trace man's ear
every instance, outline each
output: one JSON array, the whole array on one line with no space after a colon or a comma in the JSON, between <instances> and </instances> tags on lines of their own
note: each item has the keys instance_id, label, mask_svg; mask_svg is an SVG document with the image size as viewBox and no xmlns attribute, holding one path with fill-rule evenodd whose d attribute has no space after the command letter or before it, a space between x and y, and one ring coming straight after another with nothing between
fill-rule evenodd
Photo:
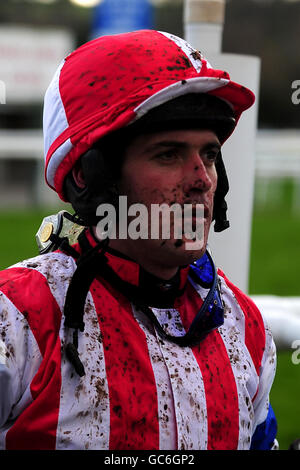
<instances>
[{"instance_id":1,"label":"man's ear","mask_svg":"<svg viewBox=\"0 0 300 470\"><path fill-rule=\"evenodd\" d=\"M80 189L84 189L86 186L85 178L84 177L82 168L80 164L76 164L73 168L72 171L72 175L74 180L76 184Z\"/></svg>"}]
</instances>

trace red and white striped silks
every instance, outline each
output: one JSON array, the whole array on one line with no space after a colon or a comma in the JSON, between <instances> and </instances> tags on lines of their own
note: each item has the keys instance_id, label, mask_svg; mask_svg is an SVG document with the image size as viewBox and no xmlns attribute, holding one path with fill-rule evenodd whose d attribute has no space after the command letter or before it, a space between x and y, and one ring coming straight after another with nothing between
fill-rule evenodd
<instances>
[{"instance_id":1,"label":"red and white striped silks","mask_svg":"<svg viewBox=\"0 0 300 470\"><path fill-rule=\"evenodd\" d=\"M94 279L87 297L84 316L85 332L79 332L79 353L87 374L80 378L66 358L64 346L72 339L72 331L64 326L63 310L67 287L76 267L73 258L57 251L25 261L0 273L0 384L0 449L147 449L248 449L256 426L264 421L268 413L269 393L275 371L275 347L270 333L260 313L251 300L229 282L223 273L219 271L222 297L225 303L225 320L223 326L211 332L199 345L192 347L180 347L159 337L150 321L106 281L100 278ZM163 324L167 322L169 334L177 334L188 327L202 303L206 291L187 278L185 290L172 309L152 309ZM110 265L120 277L137 286L139 267L135 263L107 253Z\"/></svg>"}]
</instances>

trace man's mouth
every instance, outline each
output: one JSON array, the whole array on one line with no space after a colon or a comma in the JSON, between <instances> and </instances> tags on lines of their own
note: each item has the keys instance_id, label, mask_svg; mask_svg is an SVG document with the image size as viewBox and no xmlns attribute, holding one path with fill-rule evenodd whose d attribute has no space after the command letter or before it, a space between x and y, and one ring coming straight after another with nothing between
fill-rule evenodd
<instances>
[{"instance_id":1,"label":"man's mouth","mask_svg":"<svg viewBox=\"0 0 300 470\"><path fill-rule=\"evenodd\" d=\"M197 238L199 239L203 239L205 226L206 226L210 218L210 210L208 206L201 203L194 203L194 204L189 201L188 203L181 204L182 212L178 214L177 220L174 225L181 230L182 236L186 239L192 240Z\"/></svg>"},{"instance_id":2,"label":"man's mouth","mask_svg":"<svg viewBox=\"0 0 300 470\"><path fill-rule=\"evenodd\" d=\"M208 219L210 215L210 210L208 206L208 205L201 203L196 202L196 203L189 202L185 202L183 206L183 211L187 205L190 209L191 213L191 217L194 219L201 217L201 218Z\"/></svg>"}]
</instances>

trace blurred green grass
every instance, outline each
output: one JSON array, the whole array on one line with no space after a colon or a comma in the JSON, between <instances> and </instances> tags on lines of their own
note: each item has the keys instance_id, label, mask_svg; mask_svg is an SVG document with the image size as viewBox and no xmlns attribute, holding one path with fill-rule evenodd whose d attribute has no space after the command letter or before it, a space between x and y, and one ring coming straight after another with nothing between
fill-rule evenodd
<instances>
[{"instance_id":1,"label":"blurred green grass","mask_svg":"<svg viewBox=\"0 0 300 470\"><path fill-rule=\"evenodd\" d=\"M299 204L299 212L292 210L293 193L294 189L291 181L284 181L279 183L273 182L268 189L268 194L263 204L256 199L253 216L249 282L249 294L270 294L282 296L299 296L298 264L300 259L300 200ZM294 365L291 360L293 350L285 351L279 351L277 373L271 393L271 400L278 422L278 439L282 450L287 449L293 440L300 437L300 365ZM49 215L49 211L45 209L29 210L0 210L1 227L0 234L0 270L21 260L38 255L35 235L44 216ZM261 189L256 185L255 194L259 195Z\"/></svg>"},{"instance_id":2,"label":"blurred green grass","mask_svg":"<svg viewBox=\"0 0 300 470\"><path fill-rule=\"evenodd\" d=\"M278 351L277 366L277 370L270 397L271 403L277 419L278 425L278 433L277 437L281 450L287 450L292 442L300 437L300 404L299 400L300 394L300 364L297 365L293 364L291 359L293 350L287 351Z\"/></svg>"},{"instance_id":3,"label":"blurred green grass","mask_svg":"<svg viewBox=\"0 0 300 470\"><path fill-rule=\"evenodd\" d=\"M2 209L0 213L1 228L0 233L0 269L3 269L21 260L38 255L38 249L35 239L35 235L40 225L43 218L50 213L45 209L30 209L26 210L12 209L7 211Z\"/></svg>"},{"instance_id":4,"label":"blurred green grass","mask_svg":"<svg viewBox=\"0 0 300 470\"><path fill-rule=\"evenodd\" d=\"M298 264L300 260L300 200L295 204L294 192L296 188L290 179L271 183L267 195L266 200L263 204L259 204L259 197L254 205L253 217L249 280L249 293L254 294L270 294L282 296L300 296L298 277ZM255 194L259 194L261 190L257 184L255 188Z\"/></svg>"}]
</instances>

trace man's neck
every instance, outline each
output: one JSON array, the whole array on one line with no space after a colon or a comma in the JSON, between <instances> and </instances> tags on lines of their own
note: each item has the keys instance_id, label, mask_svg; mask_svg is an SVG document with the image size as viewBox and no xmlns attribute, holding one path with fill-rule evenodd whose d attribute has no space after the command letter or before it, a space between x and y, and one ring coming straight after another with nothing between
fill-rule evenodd
<instances>
[{"instance_id":1,"label":"man's neck","mask_svg":"<svg viewBox=\"0 0 300 470\"><path fill-rule=\"evenodd\" d=\"M171 279L175 276L179 269L179 267L175 266L167 266L164 264L154 263L150 257L146 256L146 252L140 253L138 252L126 244L123 243L123 240L110 240L109 246L113 249L118 251L122 254L130 258L141 266L144 270L153 275L163 280L167 280Z\"/></svg>"}]
</instances>

